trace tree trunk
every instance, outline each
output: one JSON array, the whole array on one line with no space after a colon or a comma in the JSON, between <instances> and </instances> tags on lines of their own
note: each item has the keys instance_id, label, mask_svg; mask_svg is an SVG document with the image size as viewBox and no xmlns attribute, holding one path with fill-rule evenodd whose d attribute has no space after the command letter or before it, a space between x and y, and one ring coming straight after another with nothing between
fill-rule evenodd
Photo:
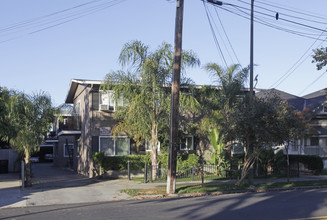
<instances>
[{"instance_id":1,"label":"tree trunk","mask_svg":"<svg viewBox=\"0 0 327 220\"><path fill-rule=\"evenodd\" d=\"M254 153L253 145L253 141L252 132L251 132L248 138L247 145L246 160L249 160L250 162L250 157L251 159L253 153ZM249 169L247 174L248 178L248 183L249 185L253 185L254 183L254 168L253 170L254 159L249 165Z\"/></svg>"},{"instance_id":2,"label":"tree trunk","mask_svg":"<svg viewBox=\"0 0 327 220\"><path fill-rule=\"evenodd\" d=\"M157 176L158 162L158 138L157 131L156 122L153 122L152 128L152 132L151 148L151 152L152 172L152 180L156 180Z\"/></svg>"},{"instance_id":3,"label":"tree trunk","mask_svg":"<svg viewBox=\"0 0 327 220\"><path fill-rule=\"evenodd\" d=\"M30 153L28 149L28 147L26 147L25 150L25 178L26 176L25 182L25 186L28 187L32 186L31 173L31 168L30 157Z\"/></svg>"},{"instance_id":4,"label":"tree trunk","mask_svg":"<svg viewBox=\"0 0 327 220\"><path fill-rule=\"evenodd\" d=\"M287 183L290 183L290 167L289 160L289 156L288 152L289 142L287 142L287 146L285 148L287 156Z\"/></svg>"}]
</instances>

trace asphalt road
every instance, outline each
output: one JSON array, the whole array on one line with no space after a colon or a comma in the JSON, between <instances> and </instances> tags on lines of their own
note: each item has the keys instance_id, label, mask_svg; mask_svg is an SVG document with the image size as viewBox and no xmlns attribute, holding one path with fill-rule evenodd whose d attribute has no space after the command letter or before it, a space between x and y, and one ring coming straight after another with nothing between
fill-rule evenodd
<instances>
[{"instance_id":1,"label":"asphalt road","mask_svg":"<svg viewBox=\"0 0 327 220\"><path fill-rule=\"evenodd\" d=\"M30 207L1 209L0 215L0 219L22 219L26 220L33 219L45 219L49 220L56 219L76 219L80 220L87 219L131 219L135 220L154 219L221 219L225 220L230 219L248 219L253 220L258 219L262 220L293 219L321 219L327 219L327 189L316 189L314 190L304 190L261 193L229 194L230 195L209 196L185 198L150 199L121 201L62 205L42 206L36 206Z\"/></svg>"}]
</instances>

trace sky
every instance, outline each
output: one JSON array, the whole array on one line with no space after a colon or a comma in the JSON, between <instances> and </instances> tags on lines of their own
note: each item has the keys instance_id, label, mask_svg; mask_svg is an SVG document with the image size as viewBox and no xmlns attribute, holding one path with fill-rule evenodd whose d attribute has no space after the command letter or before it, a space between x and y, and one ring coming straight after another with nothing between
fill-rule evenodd
<instances>
[{"instance_id":1,"label":"sky","mask_svg":"<svg viewBox=\"0 0 327 220\"><path fill-rule=\"evenodd\" d=\"M45 91L51 96L55 107L65 102L71 79L103 80L107 73L122 69L117 59L124 44L133 40L139 40L154 50L163 42L174 44L176 0L55 0L51 1L37 0L11 0L0 2L0 86L21 91L29 94ZM292 94L302 96L326 88L327 79L326 68L318 71L312 60L313 49L327 46L324 40L327 35L324 31L327 26L327 15L324 15L327 7L327 1L323 0L306 1L302 0L255 0L254 47L254 76L258 75L255 85L258 89L275 88ZM186 75L199 85L218 85L202 66L210 62L215 62L224 67L233 64L239 64L243 67L248 66L250 61L250 22L249 18L250 0L225 0L223 6L214 6L199 0L185 0L184 5L183 40L183 49L192 50L197 54L201 62L201 67L186 70ZM276 12L279 17L276 21Z\"/></svg>"}]
</instances>

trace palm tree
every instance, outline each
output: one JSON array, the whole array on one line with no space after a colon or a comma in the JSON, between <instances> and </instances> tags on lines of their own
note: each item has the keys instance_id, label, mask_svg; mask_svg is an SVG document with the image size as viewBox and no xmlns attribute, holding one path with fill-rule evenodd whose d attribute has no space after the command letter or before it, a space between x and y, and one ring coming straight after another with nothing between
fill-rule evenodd
<instances>
[{"instance_id":1,"label":"palm tree","mask_svg":"<svg viewBox=\"0 0 327 220\"><path fill-rule=\"evenodd\" d=\"M229 121L229 117L230 113L236 105L238 103L239 97L242 93L241 91L244 87L244 84L247 78L248 74L248 68L241 69L240 65L232 65L226 68L224 68L215 63L209 63L205 65L206 72L209 72L214 79L214 82L218 84L221 88L219 95L219 101L221 104L220 109L226 116L227 123Z\"/></svg>"},{"instance_id":2,"label":"palm tree","mask_svg":"<svg viewBox=\"0 0 327 220\"><path fill-rule=\"evenodd\" d=\"M11 103L11 107L9 113L9 119L14 125L13 130L15 135L11 136L9 140L11 147L15 149L23 155L26 167L26 186L31 186L30 156L33 152L38 150L38 147L46 136L46 135L54 121L54 115L55 111L51 103L51 98L44 93L34 94L32 97L22 93L19 93L11 97L10 101Z\"/></svg>"},{"instance_id":3,"label":"palm tree","mask_svg":"<svg viewBox=\"0 0 327 220\"><path fill-rule=\"evenodd\" d=\"M153 177L156 178L157 155L158 155L159 134L158 129L162 130L169 125L170 104L169 87L171 80L173 69L173 49L171 45L163 42L156 51L150 52L149 47L138 41L131 41L124 45L119 57L120 64L124 67L128 67L128 71L118 71L112 72L106 75L103 89L111 89L115 91L115 98L117 102L123 98L125 103L128 102L128 105L123 105L116 109L115 116L118 122L113 131L114 135L123 132L128 133L135 140L138 146L145 141L149 141L151 152L151 159L153 167ZM191 67L199 65L200 61L192 51L183 51L182 62L182 72L184 72L186 67Z\"/></svg>"}]
</instances>

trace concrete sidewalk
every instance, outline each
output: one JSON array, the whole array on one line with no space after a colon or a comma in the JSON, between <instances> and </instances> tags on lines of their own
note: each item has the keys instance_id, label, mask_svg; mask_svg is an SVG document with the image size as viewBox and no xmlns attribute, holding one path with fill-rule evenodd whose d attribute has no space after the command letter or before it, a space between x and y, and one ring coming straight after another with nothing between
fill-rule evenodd
<instances>
[{"instance_id":1,"label":"concrete sidewalk","mask_svg":"<svg viewBox=\"0 0 327 220\"><path fill-rule=\"evenodd\" d=\"M0 208L18 207L59 204L66 204L92 202L98 202L119 200L132 198L124 193L120 193L120 190L128 188L136 188L140 189L145 188L152 188L165 185L163 183L157 184L146 184L135 181L129 181L125 179L106 180L92 179L76 174L72 171L54 167L51 163L46 164L34 164L32 168L33 180L32 178L33 186L29 188L21 189L21 182L19 179L19 174L0 174Z\"/></svg>"},{"instance_id":2,"label":"concrete sidewalk","mask_svg":"<svg viewBox=\"0 0 327 220\"><path fill-rule=\"evenodd\" d=\"M21 183L19 180L19 174L0 174L0 208L18 207L46 205L97 202L112 201L119 200L130 199L133 198L124 193L120 193L120 190L130 188L144 189L148 188L165 187L165 183L149 183L145 184L137 181L129 181L125 179L107 180L90 179L86 177L73 173L75 172L54 167L50 164L34 164L32 168L33 176L33 185L32 187L21 190ZM327 176L304 176L299 178L293 178L292 181L313 180L318 180L327 179ZM275 182L282 182L287 180L285 179L256 179L254 183ZM227 180L212 181L218 183L232 183L235 181Z\"/></svg>"}]
</instances>

